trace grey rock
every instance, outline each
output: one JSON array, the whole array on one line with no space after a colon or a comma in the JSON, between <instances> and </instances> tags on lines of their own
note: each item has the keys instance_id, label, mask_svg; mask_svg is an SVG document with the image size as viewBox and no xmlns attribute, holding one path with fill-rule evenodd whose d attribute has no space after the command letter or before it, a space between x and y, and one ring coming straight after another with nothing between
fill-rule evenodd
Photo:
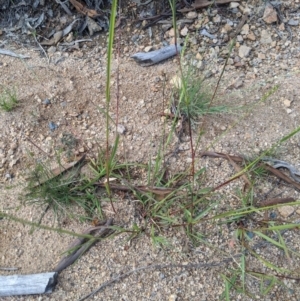
<instances>
[{"instance_id":1,"label":"grey rock","mask_svg":"<svg viewBox=\"0 0 300 301\"><path fill-rule=\"evenodd\" d=\"M55 53L56 51L56 47L54 46L52 46L48 48L47 52L50 53Z\"/></svg>"},{"instance_id":2,"label":"grey rock","mask_svg":"<svg viewBox=\"0 0 300 301\"><path fill-rule=\"evenodd\" d=\"M197 63L196 67L201 71L203 71L205 68L205 66L202 60L201 60Z\"/></svg>"},{"instance_id":3,"label":"grey rock","mask_svg":"<svg viewBox=\"0 0 300 301\"><path fill-rule=\"evenodd\" d=\"M47 105L51 104L50 100L49 99L45 99L42 103L45 105Z\"/></svg>"},{"instance_id":4,"label":"grey rock","mask_svg":"<svg viewBox=\"0 0 300 301\"><path fill-rule=\"evenodd\" d=\"M102 31L102 27L99 26L94 20L89 17L87 17L87 22L88 30L91 37L94 33L101 31Z\"/></svg>"},{"instance_id":5,"label":"grey rock","mask_svg":"<svg viewBox=\"0 0 300 301\"><path fill-rule=\"evenodd\" d=\"M238 89L239 88L243 85L243 80L239 78L239 79L236 80L234 84L234 88Z\"/></svg>"},{"instance_id":6,"label":"grey rock","mask_svg":"<svg viewBox=\"0 0 300 301\"><path fill-rule=\"evenodd\" d=\"M293 26L298 26L299 24L299 20L291 19L288 21L288 25Z\"/></svg>"},{"instance_id":7,"label":"grey rock","mask_svg":"<svg viewBox=\"0 0 300 301\"><path fill-rule=\"evenodd\" d=\"M272 5L268 3L265 8L264 15L263 14L263 19L267 24L271 24L277 22L278 20L277 13L275 9Z\"/></svg>"},{"instance_id":8,"label":"grey rock","mask_svg":"<svg viewBox=\"0 0 300 301\"><path fill-rule=\"evenodd\" d=\"M205 78L210 78L213 74L211 70L206 70L206 72L205 70L203 74Z\"/></svg>"},{"instance_id":9,"label":"grey rock","mask_svg":"<svg viewBox=\"0 0 300 301\"><path fill-rule=\"evenodd\" d=\"M271 44L273 41L271 37L271 34L266 30L262 30L261 33L261 38L260 40L261 44Z\"/></svg>"},{"instance_id":10,"label":"grey rock","mask_svg":"<svg viewBox=\"0 0 300 301\"><path fill-rule=\"evenodd\" d=\"M239 52L239 57L242 58L248 57L250 53L251 49L250 47L243 45L241 47L240 45Z\"/></svg>"},{"instance_id":11,"label":"grey rock","mask_svg":"<svg viewBox=\"0 0 300 301\"><path fill-rule=\"evenodd\" d=\"M17 158L15 159L14 159L9 163L9 167L11 168L18 163L19 159Z\"/></svg>"}]
</instances>

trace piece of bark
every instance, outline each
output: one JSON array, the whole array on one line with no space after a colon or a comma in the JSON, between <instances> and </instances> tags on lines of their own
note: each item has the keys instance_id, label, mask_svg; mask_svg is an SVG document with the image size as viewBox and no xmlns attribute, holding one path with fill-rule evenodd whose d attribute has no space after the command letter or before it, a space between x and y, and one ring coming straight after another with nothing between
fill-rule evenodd
<instances>
[{"instance_id":1,"label":"piece of bark","mask_svg":"<svg viewBox=\"0 0 300 301\"><path fill-rule=\"evenodd\" d=\"M154 51L148 52L140 52L135 54L130 57L143 66L150 66L156 64L173 56L177 54L177 52L180 53L182 46L178 45L177 47L174 45L170 45Z\"/></svg>"},{"instance_id":2,"label":"piece of bark","mask_svg":"<svg viewBox=\"0 0 300 301\"><path fill-rule=\"evenodd\" d=\"M36 294L40 294L51 293L57 283L57 278L58 274L55 272L50 272L48 273L44 273L28 275L20 275L0 276L0 296L28 295Z\"/></svg>"}]
</instances>

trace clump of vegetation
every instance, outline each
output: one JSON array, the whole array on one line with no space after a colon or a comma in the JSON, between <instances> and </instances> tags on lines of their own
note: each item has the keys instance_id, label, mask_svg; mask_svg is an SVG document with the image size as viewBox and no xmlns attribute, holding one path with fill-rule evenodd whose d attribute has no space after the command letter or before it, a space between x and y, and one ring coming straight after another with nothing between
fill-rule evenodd
<instances>
[{"instance_id":1,"label":"clump of vegetation","mask_svg":"<svg viewBox=\"0 0 300 301\"><path fill-rule=\"evenodd\" d=\"M71 158L73 156L74 150L78 143L78 140L70 133L63 133L62 137L61 138L61 142L63 146L63 149L66 153L67 158Z\"/></svg>"},{"instance_id":2,"label":"clump of vegetation","mask_svg":"<svg viewBox=\"0 0 300 301\"><path fill-rule=\"evenodd\" d=\"M215 114L228 112L231 109L224 105L216 106L211 105L211 96L206 92L204 80L200 78L199 74L190 68L184 73L180 79L179 84L175 85L175 92L173 96L172 111L176 106L176 113L181 116L187 117L193 122L198 120L202 116L209 114Z\"/></svg>"},{"instance_id":3,"label":"clump of vegetation","mask_svg":"<svg viewBox=\"0 0 300 301\"><path fill-rule=\"evenodd\" d=\"M6 88L0 95L0 108L4 111L9 112L13 110L18 104L18 103L17 95L15 89L10 89Z\"/></svg>"}]
</instances>

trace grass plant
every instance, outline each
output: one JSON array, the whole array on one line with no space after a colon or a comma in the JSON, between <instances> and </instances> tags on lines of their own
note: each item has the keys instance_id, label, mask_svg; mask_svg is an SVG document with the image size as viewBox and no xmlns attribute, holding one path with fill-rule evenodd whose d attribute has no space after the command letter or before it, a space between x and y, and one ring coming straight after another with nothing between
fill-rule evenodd
<instances>
[{"instance_id":1,"label":"grass plant","mask_svg":"<svg viewBox=\"0 0 300 301\"><path fill-rule=\"evenodd\" d=\"M1 110L6 111L4 112L9 112L16 108L19 102L17 96L16 90L14 89L5 88L3 92L0 95L0 106Z\"/></svg>"}]
</instances>

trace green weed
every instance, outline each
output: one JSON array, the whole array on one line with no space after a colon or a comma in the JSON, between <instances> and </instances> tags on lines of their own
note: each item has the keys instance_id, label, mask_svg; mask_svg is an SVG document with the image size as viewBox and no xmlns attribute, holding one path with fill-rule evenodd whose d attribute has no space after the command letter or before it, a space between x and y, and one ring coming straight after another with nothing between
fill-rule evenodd
<instances>
[{"instance_id":1,"label":"green weed","mask_svg":"<svg viewBox=\"0 0 300 301\"><path fill-rule=\"evenodd\" d=\"M5 89L4 90L0 95L0 108L4 111L9 112L16 108L19 102L17 96L15 89L7 89L9 88Z\"/></svg>"}]
</instances>

